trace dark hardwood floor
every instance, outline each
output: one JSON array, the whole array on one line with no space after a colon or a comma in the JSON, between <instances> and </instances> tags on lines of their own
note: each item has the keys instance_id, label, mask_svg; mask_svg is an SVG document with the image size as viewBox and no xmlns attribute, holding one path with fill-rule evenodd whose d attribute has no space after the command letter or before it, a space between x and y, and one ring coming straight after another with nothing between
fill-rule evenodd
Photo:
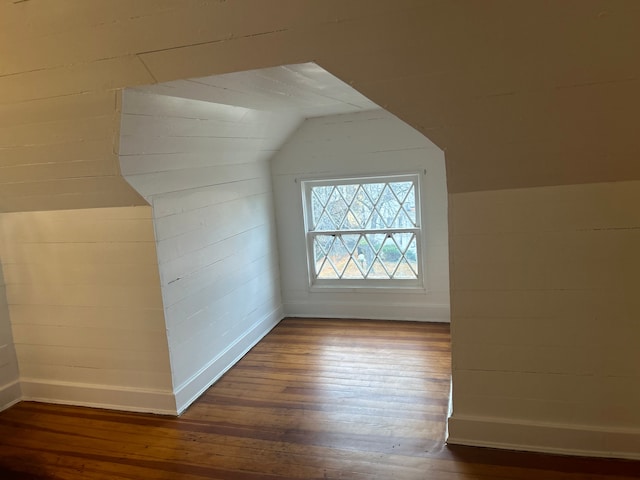
<instances>
[{"instance_id":1,"label":"dark hardwood floor","mask_svg":"<svg viewBox=\"0 0 640 480\"><path fill-rule=\"evenodd\" d=\"M419 479L607 479L640 478L640 463L577 458L444 446L445 424L450 384L450 342L448 325L415 323L298 319L286 319L179 418L23 402L0 414L0 479L217 479L228 480L289 479L410 480Z\"/></svg>"}]
</instances>

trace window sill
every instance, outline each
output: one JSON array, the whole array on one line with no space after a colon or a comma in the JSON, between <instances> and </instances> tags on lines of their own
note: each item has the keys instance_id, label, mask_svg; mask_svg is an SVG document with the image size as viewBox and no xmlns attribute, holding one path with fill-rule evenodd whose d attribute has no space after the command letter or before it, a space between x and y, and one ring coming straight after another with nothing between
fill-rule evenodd
<instances>
[{"instance_id":1,"label":"window sill","mask_svg":"<svg viewBox=\"0 0 640 480\"><path fill-rule=\"evenodd\" d=\"M347 285L343 286L331 285L318 285L317 284L309 286L309 293L361 293L366 294L370 293L383 294L421 294L423 295L427 293L427 289L422 286L417 285L407 286L401 286L395 285L391 286L359 285Z\"/></svg>"}]
</instances>

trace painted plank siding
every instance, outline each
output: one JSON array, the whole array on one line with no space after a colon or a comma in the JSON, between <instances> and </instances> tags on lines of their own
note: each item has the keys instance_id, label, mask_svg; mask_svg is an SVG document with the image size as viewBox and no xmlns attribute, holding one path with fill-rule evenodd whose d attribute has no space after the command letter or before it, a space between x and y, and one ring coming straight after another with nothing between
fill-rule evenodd
<instances>
[{"instance_id":1,"label":"painted plank siding","mask_svg":"<svg viewBox=\"0 0 640 480\"><path fill-rule=\"evenodd\" d=\"M508 0L491 2L386 1L276 2L268 9L260 9L260 2L215 2L158 0L61 0L57 2L2 2L0 8L0 105L12 113L0 114L0 124L9 125L24 112L32 112L37 99L57 102L58 108L42 121L61 121L74 106L79 94L86 92L106 92L129 86L314 60L422 132L447 152L447 174L450 193L608 181L615 182L640 178L639 136L627 129L637 124L640 69L636 50L640 12L634 2L513 2ZM120 178L112 176L83 177L57 187L56 169L50 169L50 179L40 170L37 184L27 182L0 197L0 211L82 208L142 204L142 199ZM91 157L110 166L113 159L109 133L102 140L0 150L0 163L4 166L41 163L43 158L73 161ZM481 311L488 303L486 291L465 299L453 295L453 344L472 335L474 322L456 321L457 312ZM454 286L461 271L467 287L482 290L484 279L475 276L474 267L459 263L450 277ZM640 310L632 291L614 299L637 317ZM479 222L499 204L490 201L489 207L457 221L457 225ZM536 200L522 217L555 214L552 202L538 209ZM510 303L519 313L532 304L530 296L510 294ZM509 249L525 251L529 240L513 235L502 243ZM486 423L474 431L474 439L487 439L499 426ZM517 190L505 190L499 201L507 205L518 200ZM500 327L485 321L483 335L501 335ZM456 376L454 389L464 390L474 380ZM536 284L525 277L536 273L519 271L515 276L520 284ZM498 236L509 224L492 224L488 234ZM546 430L545 440L559 439L557 432ZM564 337L560 347L570 349L573 341ZM634 350L626 345L618 350L631 357ZM608 208L602 215L614 218L619 214ZM596 204L588 215L601 218ZM600 198L596 193L588 193L587 200ZM511 277L496 278L504 286ZM514 436L523 434L522 428L513 428ZM490 308L505 304L496 298ZM500 359L501 366L510 365L510 359ZM572 187L558 187L560 191L573 192ZM565 318L558 323L573 328ZM517 345L519 332L511 330ZM108 132L117 136L116 124ZM593 451L593 441L584 451ZM512 143L504 142L505 131ZM545 308L555 305L551 298ZM635 435L636 452L640 445Z\"/></svg>"},{"instance_id":2,"label":"painted plank siding","mask_svg":"<svg viewBox=\"0 0 640 480\"><path fill-rule=\"evenodd\" d=\"M578 454L586 453L637 458L640 434L640 374L639 325L636 313L640 308L636 291L640 281L640 229L640 185L637 181L615 183L457 194L450 198L454 318L453 416L449 424L450 442Z\"/></svg>"},{"instance_id":3,"label":"painted plank siding","mask_svg":"<svg viewBox=\"0 0 640 480\"><path fill-rule=\"evenodd\" d=\"M285 313L291 316L403 319L425 321L449 321L447 224L446 183L443 152L422 135L389 113L381 110L308 119L285 144L272 160L273 179L282 273L282 290ZM301 180L307 178L330 178L365 175L387 175L395 173L421 173L423 186L422 201L424 238L423 249L426 260L424 290L405 293L401 291L313 291L309 287L302 206Z\"/></svg>"},{"instance_id":4,"label":"painted plank siding","mask_svg":"<svg viewBox=\"0 0 640 480\"><path fill-rule=\"evenodd\" d=\"M175 412L165 326L150 207L12 213L1 216L3 262L5 269L7 297L24 398L47 401L166 413Z\"/></svg>"},{"instance_id":5,"label":"painted plank siding","mask_svg":"<svg viewBox=\"0 0 640 480\"><path fill-rule=\"evenodd\" d=\"M185 408L282 317L270 171L267 159L300 120L295 116L284 116L236 107L134 91L124 91L120 160L127 181L152 204L159 267L174 385L179 411Z\"/></svg>"},{"instance_id":6,"label":"painted plank siding","mask_svg":"<svg viewBox=\"0 0 640 480\"><path fill-rule=\"evenodd\" d=\"M52 201L46 208L72 208L82 196L92 205L100 205L107 195L123 195L129 205L145 202L124 183L120 175L114 135L120 116L115 92L97 92L31 101L22 108L20 103L0 104L0 198L3 202L2 211L42 210L42 198L50 197Z\"/></svg>"},{"instance_id":7,"label":"painted plank siding","mask_svg":"<svg viewBox=\"0 0 640 480\"><path fill-rule=\"evenodd\" d=\"M6 294L6 287L2 268L0 265L0 411L12 405L21 399L22 395L19 380L19 373L18 364L13 339L12 328Z\"/></svg>"},{"instance_id":8,"label":"painted plank siding","mask_svg":"<svg viewBox=\"0 0 640 480\"><path fill-rule=\"evenodd\" d=\"M67 0L54 6L20 2L3 5L0 50L0 105L16 112L31 111L35 102L58 102L63 116L78 95L112 95L119 88L313 60L356 87L367 96L429 136L439 146L448 150L450 192L639 178L639 169L631 154L638 151L638 138L625 125L633 125L638 102L638 62L626 46L637 43L637 8L621 1L605 13L598 2L580 2L580 7L527 1L525 7L501 0L484 9L471 3L426 2L422 1L276 2L267 10L255 2L129 2L93 1L90 9L77 0ZM15 191L0 198L3 211L69 208L71 190L43 184L39 196L24 182L29 198L14 199ZM143 202L115 176L110 195L87 188L73 199L79 207L130 205ZM107 166L96 166L95 177L85 175L76 183L93 185L96 177L110 177ZM94 126L93 134L118 135L115 126ZM28 148L5 157L23 164ZM41 178L56 183L55 170L40 171ZM0 111L0 125L12 122L13 115ZM113 155L105 154L97 160L113 166ZM531 42L538 37L541 24L545 29L545 42ZM70 157L79 146L70 144L65 150ZM535 161L543 156L550 161Z\"/></svg>"}]
</instances>

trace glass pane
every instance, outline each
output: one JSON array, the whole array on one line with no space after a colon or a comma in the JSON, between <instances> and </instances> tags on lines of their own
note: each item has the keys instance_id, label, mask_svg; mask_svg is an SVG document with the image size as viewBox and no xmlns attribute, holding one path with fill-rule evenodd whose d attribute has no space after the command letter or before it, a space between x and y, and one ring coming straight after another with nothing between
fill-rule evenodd
<instances>
[{"instance_id":1,"label":"glass pane","mask_svg":"<svg viewBox=\"0 0 640 480\"><path fill-rule=\"evenodd\" d=\"M372 279L389 279L389 275L378 258L375 258L371 268L367 277L367 278Z\"/></svg>"},{"instance_id":2,"label":"glass pane","mask_svg":"<svg viewBox=\"0 0 640 480\"><path fill-rule=\"evenodd\" d=\"M384 189L376 206L378 212L382 218L385 227L392 227L396 228L398 227L396 219L401 208L401 206L390 187L387 185Z\"/></svg>"},{"instance_id":3,"label":"glass pane","mask_svg":"<svg viewBox=\"0 0 640 480\"><path fill-rule=\"evenodd\" d=\"M409 265L406 259L403 258L400 262L394 275L394 278L401 279L413 279L417 278L414 272Z\"/></svg>"},{"instance_id":4,"label":"glass pane","mask_svg":"<svg viewBox=\"0 0 640 480\"><path fill-rule=\"evenodd\" d=\"M355 195L358 185L338 185L337 189L346 203L349 204L351 203Z\"/></svg>"},{"instance_id":5,"label":"glass pane","mask_svg":"<svg viewBox=\"0 0 640 480\"><path fill-rule=\"evenodd\" d=\"M371 183L316 186L312 187L310 197L311 218L315 231L343 231L344 234L314 236L312 256L318 279L418 279L417 242L415 233L393 231L399 229L415 228L417 223L415 181L392 181ZM374 229L385 233L365 233ZM347 233L348 230L361 231L356 233Z\"/></svg>"},{"instance_id":6,"label":"glass pane","mask_svg":"<svg viewBox=\"0 0 640 480\"><path fill-rule=\"evenodd\" d=\"M412 185L405 200L402 205L405 218L407 218L410 223L409 227L414 227L417 225L416 216L416 208L415 201L416 199L414 186Z\"/></svg>"},{"instance_id":7,"label":"glass pane","mask_svg":"<svg viewBox=\"0 0 640 480\"><path fill-rule=\"evenodd\" d=\"M366 234L365 237L366 240L376 254L379 251L385 239L386 235L384 234Z\"/></svg>"},{"instance_id":8,"label":"glass pane","mask_svg":"<svg viewBox=\"0 0 640 480\"><path fill-rule=\"evenodd\" d=\"M374 211L373 204L369 197L365 192L361 185L358 189L353 203L351 209L358 222L358 228L362 229L371 228L370 224L372 215Z\"/></svg>"},{"instance_id":9,"label":"glass pane","mask_svg":"<svg viewBox=\"0 0 640 480\"><path fill-rule=\"evenodd\" d=\"M343 272L350 257L349 253L345 247L341 239L338 238L336 241L334 241L328 253L327 258L329 262L333 265L339 276L341 276Z\"/></svg>"},{"instance_id":10,"label":"glass pane","mask_svg":"<svg viewBox=\"0 0 640 480\"><path fill-rule=\"evenodd\" d=\"M389 183L389 184L393 191L396 195L397 199L402 203L404 201L413 185L413 182L404 181L406 182L393 182Z\"/></svg>"},{"instance_id":11,"label":"glass pane","mask_svg":"<svg viewBox=\"0 0 640 480\"><path fill-rule=\"evenodd\" d=\"M350 254L353 254L357 247L360 239L360 234L344 234L340 236L345 247ZM357 257L357 251L356 254Z\"/></svg>"},{"instance_id":12,"label":"glass pane","mask_svg":"<svg viewBox=\"0 0 640 480\"><path fill-rule=\"evenodd\" d=\"M339 278L337 273L333 267L329 262L325 262L323 266L322 264L320 271L317 274L317 278L320 279L337 279Z\"/></svg>"},{"instance_id":13,"label":"glass pane","mask_svg":"<svg viewBox=\"0 0 640 480\"><path fill-rule=\"evenodd\" d=\"M332 230L338 230L347 212L348 207L346 203L338 191L339 190L334 190L331 195L326 205L326 211L331 221L332 225Z\"/></svg>"},{"instance_id":14,"label":"glass pane","mask_svg":"<svg viewBox=\"0 0 640 480\"><path fill-rule=\"evenodd\" d=\"M363 189L373 203L377 202L382 192L385 185L384 183L368 183L363 185Z\"/></svg>"},{"instance_id":15,"label":"glass pane","mask_svg":"<svg viewBox=\"0 0 640 480\"><path fill-rule=\"evenodd\" d=\"M347 264L342 278L347 279L362 279L363 275L356 263L358 261L351 258Z\"/></svg>"},{"instance_id":16,"label":"glass pane","mask_svg":"<svg viewBox=\"0 0 640 480\"><path fill-rule=\"evenodd\" d=\"M388 237L385 241L380 251L379 256L390 275L392 275L402 257L402 253L392 238Z\"/></svg>"},{"instance_id":17,"label":"glass pane","mask_svg":"<svg viewBox=\"0 0 640 480\"><path fill-rule=\"evenodd\" d=\"M417 244L415 236L414 236L409 245L405 253L405 257L410 267L414 273L413 278L418 278L419 271L417 259Z\"/></svg>"}]
</instances>

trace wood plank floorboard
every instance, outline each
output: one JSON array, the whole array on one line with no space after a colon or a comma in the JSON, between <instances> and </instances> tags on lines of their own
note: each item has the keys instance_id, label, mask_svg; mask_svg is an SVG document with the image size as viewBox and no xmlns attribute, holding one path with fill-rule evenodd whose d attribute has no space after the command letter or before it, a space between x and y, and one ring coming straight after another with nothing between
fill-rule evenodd
<instances>
[{"instance_id":1,"label":"wood plank floorboard","mask_svg":"<svg viewBox=\"0 0 640 480\"><path fill-rule=\"evenodd\" d=\"M21 479L163 479L278 480L291 479L406 480L501 479L528 480L609 479L640 478L640 462L577 458L460 447L447 447L444 443L450 384L450 336L448 324L286 318L179 418L29 402L22 402L0 414L0 480Z\"/></svg>"}]
</instances>

